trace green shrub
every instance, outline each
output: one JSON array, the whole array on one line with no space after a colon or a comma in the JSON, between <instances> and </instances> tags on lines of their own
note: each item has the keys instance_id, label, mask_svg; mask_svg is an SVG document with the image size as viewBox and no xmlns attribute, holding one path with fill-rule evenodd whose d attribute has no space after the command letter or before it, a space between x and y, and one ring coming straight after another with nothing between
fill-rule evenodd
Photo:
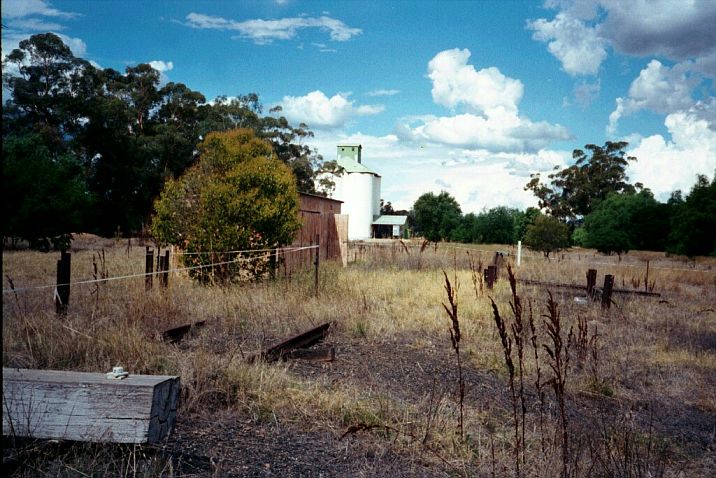
<instances>
[{"instance_id":1,"label":"green shrub","mask_svg":"<svg viewBox=\"0 0 716 478\"><path fill-rule=\"evenodd\" d=\"M533 224L527 226L525 237L524 244L532 249L542 251L545 257L549 257L550 252L555 252L569 246L569 227L554 216L540 215L534 218Z\"/></svg>"},{"instance_id":2,"label":"green shrub","mask_svg":"<svg viewBox=\"0 0 716 478\"><path fill-rule=\"evenodd\" d=\"M159 241L176 245L189 254L181 256L185 265L199 267L190 271L192 276L205 282L217 280L223 283L245 274L256 279L268 270L269 254L254 254L237 251L270 249L290 243L300 225L298 217L298 196L293 175L289 168L273 156L270 143L256 137L251 130L237 129L228 132L210 133L199 146L199 161L177 180L168 180L160 197L155 204L155 214L151 227L154 237Z\"/></svg>"}]
</instances>

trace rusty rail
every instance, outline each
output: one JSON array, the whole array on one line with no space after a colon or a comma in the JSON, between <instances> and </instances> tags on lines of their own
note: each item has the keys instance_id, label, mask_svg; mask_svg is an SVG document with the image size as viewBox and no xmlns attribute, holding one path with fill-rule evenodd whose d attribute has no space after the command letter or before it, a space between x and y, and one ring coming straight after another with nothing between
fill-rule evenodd
<instances>
[{"instance_id":1,"label":"rusty rail","mask_svg":"<svg viewBox=\"0 0 716 478\"><path fill-rule=\"evenodd\" d=\"M287 358L293 359L297 359L315 362L329 362L335 360L335 349L334 345L329 347L324 347L313 349L299 349L293 350L286 355Z\"/></svg>"},{"instance_id":2,"label":"rusty rail","mask_svg":"<svg viewBox=\"0 0 716 478\"><path fill-rule=\"evenodd\" d=\"M269 362L276 361L291 357L291 353L299 349L306 349L322 341L328 334L334 323L328 322L305 332L289 338L279 343L272 346L258 354L249 357L248 361L252 363L258 360L264 360Z\"/></svg>"},{"instance_id":3,"label":"rusty rail","mask_svg":"<svg viewBox=\"0 0 716 478\"><path fill-rule=\"evenodd\" d=\"M566 288L582 290L587 290L587 286L584 285L548 282L528 279L517 279L518 282L529 285L539 285L558 288ZM630 294L644 296L661 297L660 293L626 289L612 289L611 293Z\"/></svg>"},{"instance_id":4,"label":"rusty rail","mask_svg":"<svg viewBox=\"0 0 716 478\"><path fill-rule=\"evenodd\" d=\"M180 341L189 333L191 329L201 327L205 325L207 321L203 320L194 323L185 325L170 329L166 330L162 333L162 339L170 343L176 343Z\"/></svg>"}]
</instances>

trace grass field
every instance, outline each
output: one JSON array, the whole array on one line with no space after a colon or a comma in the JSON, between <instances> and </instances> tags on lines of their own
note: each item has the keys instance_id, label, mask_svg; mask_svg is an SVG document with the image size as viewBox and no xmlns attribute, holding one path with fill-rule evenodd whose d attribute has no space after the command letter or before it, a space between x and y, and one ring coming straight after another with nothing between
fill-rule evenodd
<instances>
[{"instance_id":1,"label":"grass field","mask_svg":"<svg viewBox=\"0 0 716 478\"><path fill-rule=\"evenodd\" d=\"M14 476L594 476L712 476L716 471L716 259L689 259L635 251L620 258L572 249L549 259L523 250L522 264L516 268L513 247L503 246L430 245L390 243L353 245L348 267L322 262L317 297L311 271L270 281L221 287L200 286L181 274L171 275L167 290L156 285L148 292L141 277L78 285L97 276L117 277L144 273L143 245L78 235L72 249L72 294L66 318L55 316L52 288L32 289L54 283L57 253L3 251L3 367L105 372L120 364L132 374L179 374L182 386L176 429L166 443L151 447L73 444L4 439L3 461L14 465ZM272 343L330 320L336 323L326 342L336 347L336 361L327 363L296 361L248 364L245 358ZM598 286L606 273L615 275L615 288L657 292L659 298L615 293L611 309L602 309L598 302L575 302L584 291L520 283L524 279L585 285L587 268L598 269ZM506 266L494 288L490 291L475 272L491 264L496 250L508 252L504 262L514 268L516 295L511 289ZM203 320L207 323L176 345L161 341L162 330ZM446 291L446 276L454 293L451 304Z\"/></svg>"}]
</instances>

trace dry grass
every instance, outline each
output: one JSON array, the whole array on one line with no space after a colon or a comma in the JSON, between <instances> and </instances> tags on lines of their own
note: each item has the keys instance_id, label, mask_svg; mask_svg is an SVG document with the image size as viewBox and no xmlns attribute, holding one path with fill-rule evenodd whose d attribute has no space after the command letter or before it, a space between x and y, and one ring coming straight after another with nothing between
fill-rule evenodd
<instances>
[{"instance_id":1,"label":"dry grass","mask_svg":"<svg viewBox=\"0 0 716 478\"><path fill-rule=\"evenodd\" d=\"M104 372L119 364L133 373L181 375L182 386L179 420L206 416L209 410L224 410L255 423L282 423L306 430L328 430L339 444L349 441L422 461L437 475L504 476L514 471L514 412L504 354L489 300L493 298L502 317L512 317L513 295L503 269L494 290L474 291L468 249L475 263L491 264L496 250L509 252L508 262L514 263L514 250L500 246L422 246L418 243L354 246L348 268L322 263L319 298L315 298L311 272L272 282L225 287L203 287L180 275L171 276L168 288L145 291L143 277L93 284L76 284L93 277L93 261L103 249L109 277L144 273L144 248L135 243L128 252L125 241L79 237L72 252L72 294L66 319L55 317L51 288L3 293L3 366ZM615 306L606 312L596 304L581 305L572 300L580 291L551 288L560 309L563 332L586 323L586 335L599 337L570 359L565 386L565 411L569 428L569 476L708 476L712 474L716 412L716 260L703 258L693 261L651 253L631 253L619 259L577 249L547 260L526 250L516 278L584 284L587 268L599 269L598 286L605 273L614 273L616 288L644 287L646 260L650 263L649 280L662 298L615 295ZM520 473L524 476L559 475L563 467L559 410L554 398L546 397L544 432L540 432L536 371L529 336L525 336L523 372L526 413ZM329 340L339 351L335 363L314 367L291 363L247 365L245 358L271 342L328 321L337 322ZM54 282L56 255L24 251L3 251L3 290L41 286ZM443 270L462 285L455 297L459 304L460 350L466 385L462 440L455 427L460 411L454 353L442 303L446 302ZM96 461L97 451L81 460L72 458L72 467L90 474L116 461L112 474L131 476L133 468L126 466L129 448ZM516 285L525 316L531 305L537 318L546 313L546 287ZM160 340L162 330L203 320L208 323L176 346ZM171 475L165 462L145 466L144 476ZM536 346L550 342L539 318ZM58 470L47 462L32 464L48 476ZM359 427L339 441L350 426Z\"/></svg>"}]
</instances>

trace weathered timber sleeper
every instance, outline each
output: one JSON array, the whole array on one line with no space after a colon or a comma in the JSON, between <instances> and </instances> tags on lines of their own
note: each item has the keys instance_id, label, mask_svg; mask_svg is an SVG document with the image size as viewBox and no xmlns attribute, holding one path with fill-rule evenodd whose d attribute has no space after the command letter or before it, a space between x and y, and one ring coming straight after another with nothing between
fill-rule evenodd
<instances>
[{"instance_id":1,"label":"weathered timber sleeper","mask_svg":"<svg viewBox=\"0 0 716 478\"><path fill-rule=\"evenodd\" d=\"M264 360L270 362L284 359L288 357L291 351L299 349L306 349L322 341L328 334L334 322L328 322L305 332L287 339L273 346L258 354L248 357L249 364L259 360Z\"/></svg>"},{"instance_id":2,"label":"weathered timber sleeper","mask_svg":"<svg viewBox=\"0 0 716 478\"><path fill-rule=\"evenodd\" d=\"M45 439L63 439L81 441L125 443L154 443L165 437L174 424L179 390L179 376L130 375L122 380L108 379L106 374L59 371L3 368L3 435L29 437Z\"/></svg>"}]
</instances>

